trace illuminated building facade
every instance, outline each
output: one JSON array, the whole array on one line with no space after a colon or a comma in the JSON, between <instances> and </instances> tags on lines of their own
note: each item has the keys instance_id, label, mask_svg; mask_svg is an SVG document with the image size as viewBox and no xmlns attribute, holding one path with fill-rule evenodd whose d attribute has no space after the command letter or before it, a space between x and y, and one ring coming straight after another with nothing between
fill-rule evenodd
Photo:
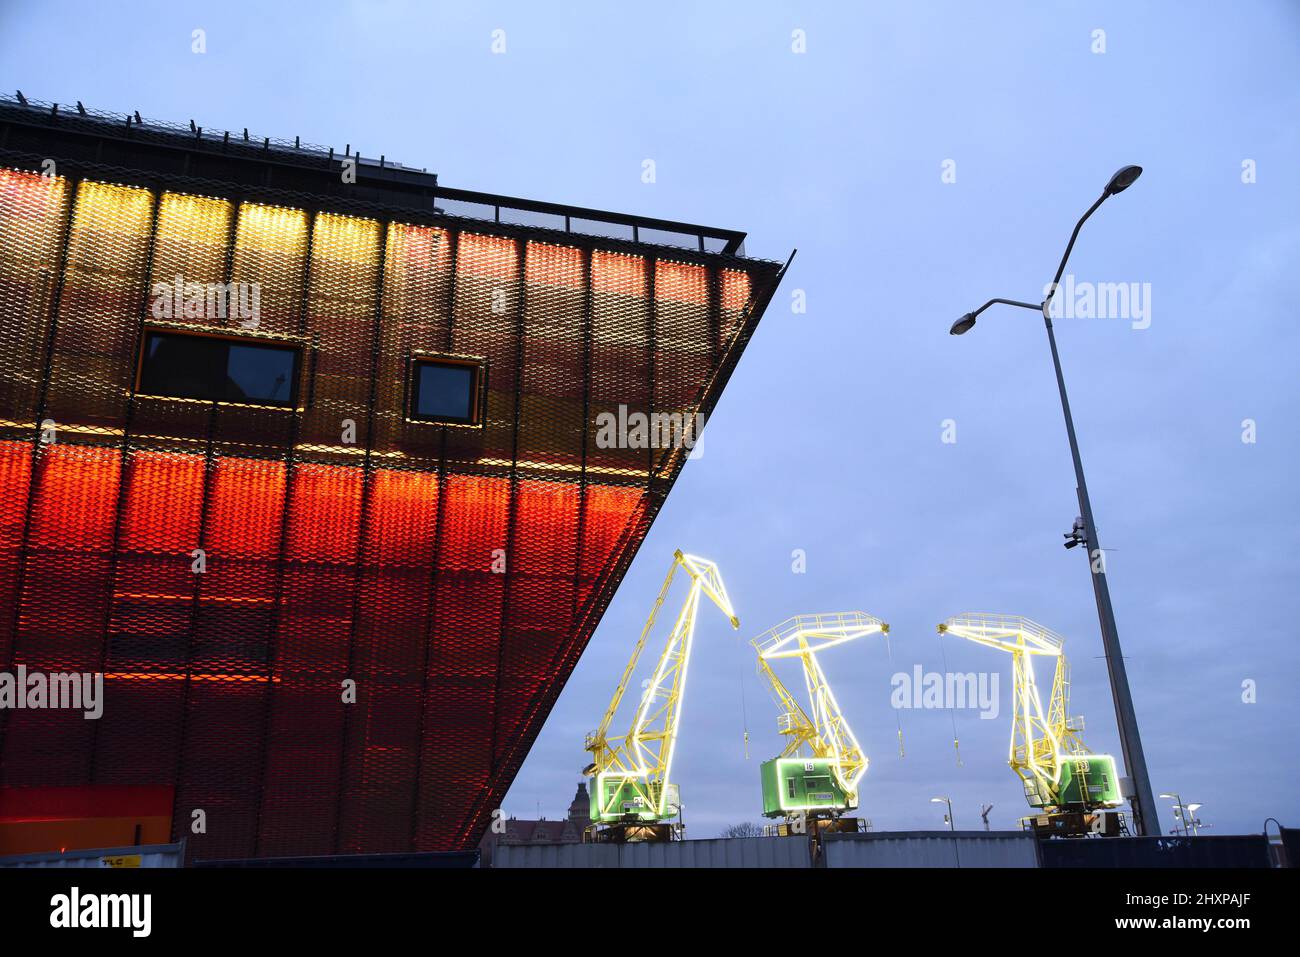
<instances>
[{"instance_id":1,"label":"illuminated building facade","mask_svg":"<svg viewBox=\"0 0 1300 957\"><path fill-rule=\"evenodd\" d=\"M3 99L0 109L0 669L103 674L103 715L93 721L71 708L0 709L0 788L11 793L170 788L172 839L187 838L191 858L446 850L475 847L682 466L689 449L596 441L598 415L709 413L781 278L779 264L745 258L739 233L446 189L431 174L294 144Z\"/></svg>"}]
</instances>

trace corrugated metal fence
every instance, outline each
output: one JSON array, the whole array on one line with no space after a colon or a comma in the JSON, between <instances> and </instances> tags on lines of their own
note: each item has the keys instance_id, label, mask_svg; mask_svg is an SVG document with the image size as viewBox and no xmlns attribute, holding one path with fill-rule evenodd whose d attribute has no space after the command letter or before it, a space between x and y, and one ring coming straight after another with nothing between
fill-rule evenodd
<instances>
[{"instance_id":1,"label":"corrugated metal fence","mask_svg":"<svg viewBox=\"0 0 1300 957\"><path fill-rule=\"evenodd\" d=\"M1187 837L1175 836L1122 838L1089 840L1047 841L1041 845L1043 867L1084 868L1189 868L1202 867L1225 868L1262 868L1271 866L1267 838L1260 835L1224 835Z\"/></svg>"},{"instance_id":2,"label":"corrugated metal fence","mask_svg":"<svg viewBox=\"0 0 1300 957\"><path fill-rule=\"evenodd\" d=\"M903 832L827 835L824 841L825 865L830 868L990 868L1034 868L1039 866L1036 839L1027 832L940 831L930 832Z\"/></svg>"},{"instance_id":3,"label":"corrugated metal fence","mask_svg":"<svg viewBox=\"0 0 1300 957\"><path fill-rule=\"evenodd\" d=\"M803 837L747 838L698 840L665 843L520 845L505 845L495 848L493 868L739 868L750 867L773 868L807 868L811 866L808 840Z\"/></svg>"}]
</instances>

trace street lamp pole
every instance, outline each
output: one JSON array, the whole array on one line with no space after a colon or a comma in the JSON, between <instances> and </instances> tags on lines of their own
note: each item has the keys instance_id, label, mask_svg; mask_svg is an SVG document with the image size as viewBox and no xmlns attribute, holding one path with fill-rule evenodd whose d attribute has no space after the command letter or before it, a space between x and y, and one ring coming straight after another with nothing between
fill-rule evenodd
<instances>
[{"instance_id":1,"label":"street lamp pole","mask_svg":"<svg viewBox=\"0 0 1300 957\"><path fill-rule=\"evenodd\" d=\"M953 819L951 800L947 797L936 797L931 799L931 803L944 803L947 807L947 823L949 823L950 831L955 831L955 825Z\"/></svg>"},{"instance_id":2,"label":"street lamp pole","mask_svg":"<svg viewBox=\"0 0 1300 957\"><path fill-rule=\"evenodd\" d=\"M1133 784L1132 804L1138 835L1159 834L1159 821L1148 774L1107 582L1104 557L1094 520L1050 314L1050 305L1059 285L1069 256L1082 226L1108 197L1126 189L1141 173L1141 167L1126 166L1113 176L1102 195L1084 214L1075 226L1046 297L1040 305L1005 299L992 299L977 310L962 317L950 329L952 335L962 335L973 327L979 314L994 304L1004 304L1041 311L1046 328L1074 466L1083 537L1087 547L1091 575L1125 768Z\"/></svg>"},{"instance_id":3,"label":"street lamp pole","mask_svg":"<svg viewBox=\"0 0 1300 957\"><path fill-rule=\"evenodd\" d=\"M1161 793L1160 798L1170 799L1175 801L1177 824L1181 824L1181 828L1184 836L1190 837L1192 834L1189 819L1189 807L1183 803L1181 797L1177 792L1172 793ZM1177 825L1174 832L1177 833Z\"/></svg>"}]
</instances>

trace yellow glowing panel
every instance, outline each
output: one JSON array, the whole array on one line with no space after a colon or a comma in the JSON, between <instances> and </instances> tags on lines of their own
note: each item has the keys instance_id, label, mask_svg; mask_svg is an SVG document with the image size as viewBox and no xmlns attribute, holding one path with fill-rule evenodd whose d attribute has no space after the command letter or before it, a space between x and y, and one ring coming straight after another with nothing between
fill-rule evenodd
<instances>
[{"instance_id":1,"label":"yellow glowing panel","mask_svg":"<svg viewBox=\"0 0 1300 957\"><path fill-rule=\"evenodd\" d=\"M154 197L148 190L83 180L79 186L68 245L66 277L61 311L82 324L95 323L112 325L130 322L138 318L136 292L141 288L147 258Z\"/></svg>"},{"instance_id":2,"label":"yellow glowing panel","mask_svg":"<svg viewBox=\"0 0 1300 957\"><path fill-rule=\"evenodd\" d=\"M118 274L140 274L145 260L152 216L153 195L146 189L83 181L78 190L76 207L74 211L68 253L69 267L83 273Z\"/></svg>"},{"instance_id":3,"label":"yellow glowing panel","mask_svg":"<svg viewBox=\"0 0 1300 957\"><path fill-rule=\"evenodd\" d=\"M177 275L182 277L182 282L220 283L225 281L226 257L233 206L229 201L177 193L164 193L159 204L151 281L158 283L171 283Z\"/></svg>"},{"instance_id":4,"label":"yellow glowing panel","mask_svg":"<svg viewBox=\"0 0 1300 957\"><path fill-rule=\"evenodd\" d=\"M0 315L5 318L0 330L0 407L8 417L26 419L33 414L45 360L44 348L50 307L57 286L59 261L68 212L69 184L65 178L0 168Z\"/></svg>"},{"instance_id":5,"label":"yellow glowing panel","mask_svg":"<svg viewBox=\"0 0 1300 957\"><path fill-rule=\"evenodd\" d=\"M381 226L377 221L323 213L316 217L312 238L311 299L313 310L320 309L333 314L360 317L366 313L357 311L372 309L376 292Z\"/></svg>"},{"instance_id":6,"label":"yellow glowing panel","mask_svg":"<svg viewBox=\"0 0 1300 957\"><path fill-rule=\"evenodd\" d=\"M298 328L309 234L309 218L305 210L251 203L245 203L240 206L231 267L231 282L258 283L261 315L259 330L272 332L295 332Z\"/></svg>"}]
</instances>

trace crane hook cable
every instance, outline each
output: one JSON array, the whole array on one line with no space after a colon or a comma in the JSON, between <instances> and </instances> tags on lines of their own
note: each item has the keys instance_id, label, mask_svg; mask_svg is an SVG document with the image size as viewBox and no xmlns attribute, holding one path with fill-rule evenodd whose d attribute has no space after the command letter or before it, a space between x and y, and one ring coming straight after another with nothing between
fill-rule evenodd
<instances>
[{"instance_id":1,"label":"crane hook cable","mask_svg":"<svg viewBox=\"0 0 1300 957\"><path fill-rule=\"evenodd\" d=\"M960 750L957 730L955 722L955 713L953 709L948 708L952 725L954 747L956 754L957 765L960 767L964 766L960 754ZM936 639L940 645L942 660L943 662L945 681L949 673L948 666L946 659L946 650L942 639L937 632Z\"/></svg>"},{"instance_id":2,"label":"crane hook cable","mask_svg":"<svg viewBox=\"0 0 1300 957\"><path fill-rule=\"evenodd\" d=\"M749 759L749 753L748 749L749 739L749 732L748 727L744 680L745 674L745 670L742 662L740 666L739 678L740 690L740 695L742 710L742 721L744 757L747 762ZM739 645L740 639L737 635L737 642Z\"/></svg>"},{"instance_id":3,"label":"crane hook cable","mask_svg":"<svg viewBox=\"0 0 1300 957\"><path fill-rule=\"evenodd\" d=\"M901 709L894 708L896 719L900 759L905 757L903 738L903 734L901 726ZM888 659L892 668L894 661L892 654L892 647L888 631L886 631L883 636L885 641Z\"/></svg>"}]
</instances>

